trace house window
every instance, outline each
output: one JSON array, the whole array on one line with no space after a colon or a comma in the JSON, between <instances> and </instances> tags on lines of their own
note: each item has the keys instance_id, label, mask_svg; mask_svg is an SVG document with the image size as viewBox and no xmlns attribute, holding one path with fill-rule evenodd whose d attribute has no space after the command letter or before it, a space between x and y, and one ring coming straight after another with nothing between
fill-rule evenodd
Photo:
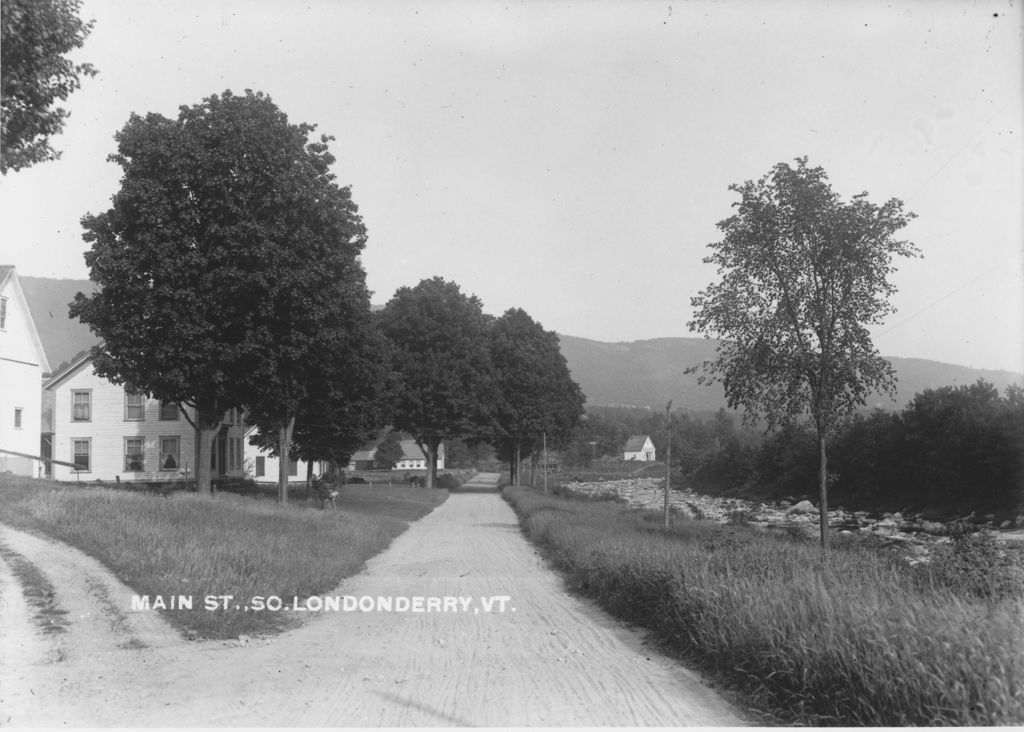
<instances>
[{"instance_id":1,"label":"house window","mask_svg":"<svg viewBox=\"0 0 1024 732\"><path fill-rule=\"evenodd\" d=\"M265 476L265 457L261 456L257 456L255 459L255 477L261 477Z\"/></svg>"},{"instance_id":2,"label":"house window","mask_svg":"<svg viewBox=\"0 0 1024 732\"><path fill-rule=\"evenodd\" d=\"M141 393L136 393L126 390L125 395L125 421L144 421L145 395Z\"/></svg>"},{"instance_id":3,"label":"house window","mask_svg":"<svg viewBox=\"0 0 1024 732\"><path fill-rule=\"evenodd\" d=\"M72 461L75 466L72 471L81 472L90 472L90 464L91 439L86 437L85 439L77 439L73 440L73 450Z\"/></svg>"},{"instance_id":4,"label":"house window","mask_svg":"<svg viewBox=\"0 0 1024 732\"><path fill-rule=\"evenodd\" d=\"M140 472L144 470L144 461L143 438L139 437L125 438L125 472Z\"/></svg>"},{"instance_id":5,"label":"house window","mask_svg":"<svg viewBox=\"0 0 1024 732\"><path fill-rule=\"evenodd\" d=\"M297 476L297 461L291 460L289 458L288 463L288 472L287 470L289 476Z\"/></svg>"},{"instance_id":6,"label":"house window","mask_svg":"<svg viewBox=\"0 0 1024 732\"><path fill-rule=\"evenodd\" d=\"M177 421L179 418L179 410L178 405L172 402L165 401L161 401L159 419L163 421Z\"/></svg>"},{"instance_id":7,"label":"house window","mask_svg":"<svg viewBox=\"0 0 1024 732\"><path fill-rule=\"evenodd\" d=\"M22 429L22 424L23 408L17 408L17 406L14 410L14 429Z\"/></svg>"},{"instance_id":8,"label":"house window","mask_svg":"<svg viewBox=\"0 0 1024 732\"><path fill-rule=\"evenodd\" d=\"M86 422L91 421L91 390L77 390L72 392L72 421L77 422Z\"/></svg>"},{"instance_id":9,"label":"house window","mask_svg":"<svg viewBox=\"0 0 1024 732\"><path fill-rule=\"evenodd\" d=\"M229 450L228 461L229 462L228 469L231 471L241 471L243 462L243 445L242 438L239 437L235 438L229 438L228 446Z\"/></svg>"},{"instance_id":10,"label":"house window","mask_svg":"<svg viewBox=\"0 0 1024 732\"><path fill-rule=\"evenodd\" d=\"M7 298L0 297L0 330L6 330L7 305Z\"/></svg>"},{"instance_id":11,"label":"house window","mask_svg":"<svg viewBox=\"0 0 1024 732\"><path fill-rule=\"evenodd\" d=\"M180 463L180 446L179 437L174 436L172 437L160 437L160 461L159 466L161 471L176 471Z\"/></svg>"}]
</instances>

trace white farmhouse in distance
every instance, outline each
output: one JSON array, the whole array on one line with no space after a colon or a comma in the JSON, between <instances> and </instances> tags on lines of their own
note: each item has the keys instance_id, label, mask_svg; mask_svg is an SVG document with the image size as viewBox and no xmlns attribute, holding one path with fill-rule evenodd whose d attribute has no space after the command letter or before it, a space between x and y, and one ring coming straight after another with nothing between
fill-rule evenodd
<instances>
[{"instance_id":1,"label":"white farmhouse in distance","mask_svg":"<svg viewBox=\"0 0 1024 732\"><path fill-rule=\"evenodd\" d=\"M634 435L629 438L623 450L623 460L646 461L656 461L656 451L653 443L648 435Z\"/></svg>"},{"instance_id":2,"label":"white farmhouse in distance","mask_svg":"<svg viewBox=\"0 0 1024 732\"><path fill-rule=\"evenodd\" d=\"M0 264L0 451L0 472L8 472L31 477L42 475L42 463L34 457L40 455L41 442L42 376L50 368L16 273L15 266Z\"/></svg>"}]
</instances>

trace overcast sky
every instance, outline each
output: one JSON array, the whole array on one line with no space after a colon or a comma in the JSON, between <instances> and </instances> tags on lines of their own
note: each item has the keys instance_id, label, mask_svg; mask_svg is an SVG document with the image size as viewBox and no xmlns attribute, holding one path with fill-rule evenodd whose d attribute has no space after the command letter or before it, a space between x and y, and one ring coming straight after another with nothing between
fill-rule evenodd
<instances>
[{"instance_id":1,"label":"overcast sky","mask_svg":"<svg viewBox=\"0 0 1024 732\"><path fill-rule=\"evenodd\" d=\"M262 0L84 0L82 14L96 25L79 57L100 69L69 101L72 118L55 142L64 158L5 176L0 183L1 263L14 263L22 275L86 278L79 217L108 208L120 171L105 159L114 149L113 135L133 112L176 116L178 108L227 89L266 91L294 122L309 122L335 137L338 182L350 185L370 233L363 260L375 303L385 303L397 288L439 274L482 298L488 313L521 306L549 330L608 342L688 335L689 299L714 279L714 270L700 261L736 197L727 186L762 176L776 163L807 154L845 198L865 190L876 204L897 196L919 217L903 232L925 255L899 264L897 314L873 333L883 355L927 358L978 367L1024 371L1024 154L1024 66L1021 4L1002 1L853 2L724 0L719 2L350 2Z\"/></svg>"}]
</instances>

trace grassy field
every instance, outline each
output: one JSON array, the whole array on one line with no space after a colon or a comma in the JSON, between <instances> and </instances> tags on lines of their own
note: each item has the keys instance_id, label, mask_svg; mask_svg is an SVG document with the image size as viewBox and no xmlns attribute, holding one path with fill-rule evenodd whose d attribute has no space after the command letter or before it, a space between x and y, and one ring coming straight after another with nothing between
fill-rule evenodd
<instances>
[{"instance_id":1,"label":"grassy field","mask_svg":"<svg viewBox=\"0 0 1024 732\"><path fill-rule=\"evenodd\" d=\"M446 499L447 491L417 488L352 485L343 487L337 500L338 510L318 511L302 501L285 507L269 500L222 493L212 499L188 493L173 493L168 496L91 487L81 487L0 475L0 522L58 538L96 558L140 595L193 595L196 609L165 611L165 617L193 638L224 638L281 631L297 622L288 612L208 611L201 600L208 595L231 595L244 600L255 596L304 597L333 591L343 579L358 572L368 558L380 552L413 521L420 518Z\"/></svg>"},{"instance_id":2,"label":"grassy field","mask_svg":"<svg viewBox=\"0 0 1024 732\"><path fill-rule=\"evenodd\" d=\"M504 494L519 514L524 531L565 574L572 586L620 617L654 630L668 650L684 656L785 724L861 726L950 725L982 726L1024 724L1024 608L1019 589L987 594L984 588L1007 585L977 584L970 575L960 579L951 568L969 575L997 555L992 547L974 547L980 556L953 556L933 568L911 568L862 548L837 546L826 567L816 545L740 527L679 520L668 532L659 526L660 517L610 502L563 499L526 489L506 488Z\"/></svg>"}]
</instances>

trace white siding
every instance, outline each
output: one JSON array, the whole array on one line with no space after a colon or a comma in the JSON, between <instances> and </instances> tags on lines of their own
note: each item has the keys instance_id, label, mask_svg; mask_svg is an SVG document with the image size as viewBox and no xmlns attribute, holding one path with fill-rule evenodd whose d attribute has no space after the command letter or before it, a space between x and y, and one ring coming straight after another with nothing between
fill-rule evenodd
<instances>
[{"instance_id":1,"label":"white siding","mask_svg":"<svg viewBox=\"0 0 1024 732\"><path fill-rule=\"evenodd\" d=\"M11 271L0 289L0 297L6 299L6 313L3 327L0 331L0 448L32 455L40 455L42 397L41 390L43 369L49 369L15 272ZM35 460L0 453L0 472L9 471L20 475L37 476L41 475L41 464ZM16 409L20 417L20 425L16 426Z\"/></svg>"},{"instance_id":2,"label":"white siding","mask_svg":"<svg viewBox=\"0 0 1024 732\"><path fill-rule=\"evenodd\" d=\"M90 465L88 471L77 471L66 465L54 465L53 477L58 480L143 481L147 482L183 480L187 469L188 479L195 479L195 433L190 423L180 413L177 420L160 420L160 400L149 398L144 399L143 420L126 420L125 389L96 375L87 361L78 371L68 376L52 387L55 395L53 459L74 463L74 445L76 440L90 440ZM161 470L160 465L160 437L179 437L179 459L175 470ZM143 442L143 470L126 470L125 438L141 438ZM90 393L90 419L85 422L72 420L72 395L76 390ZM239 439L243 436L241 425L222 428L223 436ZM242 476L242 465L235 469L223 471L227 476ZM214 469L214 478L223 472Z\"/></svg>"},{"instance_id":3,"label":"white siding","mask_svg":"<svg viewBox=\"0 0 1024 732\"><path fill-rule=\"evenodd\" d=\"M277 483L280 462L278 458L270 455L265 451L257 447L250 445L246 436L244 445L245 457L245 474L260 483ZM307 474L308 462L299 460L296 466L295 474L288 477L289 483L298 483L305 482ZM322 462L314 462L312 475L317 478L326 472L326 464ZM262 466L262 475L258 469L258 466Z\"/></svg>"},{"instance_id":4,"label":"white siding","mask_svg":"<svg viewBox=\"0 0 1024 732\"><path fill-rule=\"evenodd\" d=\"M656 461L656 452L652 441L648 437L640 451L630 452L624 452L623 460L650 461Z\"/></svg>"}]
</instances>

